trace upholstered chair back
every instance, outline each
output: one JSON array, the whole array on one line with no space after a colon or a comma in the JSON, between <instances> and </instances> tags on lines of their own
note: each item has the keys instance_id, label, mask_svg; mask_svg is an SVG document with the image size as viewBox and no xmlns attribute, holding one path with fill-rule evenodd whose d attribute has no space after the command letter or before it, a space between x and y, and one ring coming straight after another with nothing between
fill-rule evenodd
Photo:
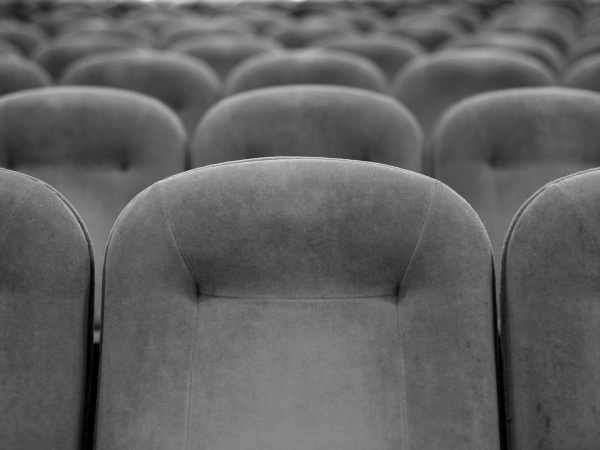
<instances>
[{"instance_id":1,"label":"upholstered chair back","mask_svg":"<svg viewBox=\"0 0 600 450\"><path fill-rule=\"evenodd\" d=\"M190 144L192 168L222 162L251 158L277 156L309 156L343 158L384 163L416 171L421 170L422 133L418 124L410 112L388 96L360 89L334 86L283 86L253 90L226 98L209 111L198 127Z\"/></svg>"},{"instance_id":2,"label":"upholstered chair back","mask_svg":"<svg viewBox=\"0 0 600 450\"><path fill-rule=\"evenodd\" d=\"M220 35L208 37L194 37L178 41L171 46L170 49L185 54L209 64L217 73L221 80L225 80L234 67L250 57L265 53L270 53L278 51L282 49L282 45L274 40L265 38L234 35Z\"/></svg>"},{"instance_id":3,"label":"upholstered chair back","mask_svg":"<svg viewBox=\"0 0 600 450\"><path fill-rule=\"evenodd\" d=\"M0 95L23 90L50 86L53 82L52 78L43 67L29 59L10 54L0 55Z\"/></svg>"},{"instance_id":4,"label":"upholstered chair back","mask_svg":"<svg viewBox=\"0 0 600 450\"><path fill-rule=\"evenodd\" d=\"M551 71L536 60L515 51L496 49L479 49L456 49L415 58L399 72L392 85L392 95L412 111L421 124L426 134L431 134L438 121L447 109L463 99L476 94L489 91L519 87L546 86L556 84L555 76Z\"/></svg>"},{"instance_id":5,"label":"upholstered chair back","mask_svg":"<svg viewBox=\"0 0 600 450\"><path fill-rule=\"evenodd\" d=\"M89 416L90 360L92 343L91 328L92 298L94 278L92 248L84 225L75 211L62 195L45 183L24 174L0 168L0 436L0 448L13 450L48 449L83 450L91 434Z\"/></svg>"},{"instance_id":6,"label":"upholstered chair back","mask_svg":"<svg viewBox=\"0 0 600 450\"><path fill-rule=\"evenodd\" d=\"M382 69L386 75L390 83L399 71L412 59L426 52L426 49L410 38L392 35L374 34L355 34L351 36L337 36L320 39L312 43L313 47L325 48L352 53L367 58L375 63L378 67Z\"/></svg>"},{"instance_id":7,"label":"upholstered chair back","mask_svg":"<svg viewBox=\"0 0 600 450\"><path fill-rule=\"evenodd\" d=\"M433 176L447 184L465 198L479 214L489 234L496 256L500 256L503 240L513 216L528 197L545 184L562 176L600 165L600 94L586 91L556 87L509 90L483 94L463 101L450 110L440 122L434 147Z\"/></svg>"},{"instance_id":8,"label":"upholstered chair back","mask_svg":"<svg viewBox=\"0 0 600 450\"><path fill-rule=\"evenodd\" d=\"M503 320L503 339L508 426L510 448L594 449L600 441L600 433L596 412L600 407L600 352L597 344L600 338L598 294L600 290L600 259L598 252L600 213L600 170L594 169L551 182L528 199L516 216L510 228L504 246L501 283Z\"/></svg>"},{"instance_id":9,"label":"upholstered chair back","mask_svg":"<svg viewBox=\"0 0 600 450\"><path fill-rule=\"evenodd\" d=\"M562 74L562 81L564 86L580 89L584 89L593 91L600 92L600 53L598 54L589 56L581 59L565 68Z\"/></svg>"},{"instance_id":10,"label":"upholstered chair back","mask_svg":"<svg viewBox=\"0 0 600 450\"><path fill-rule=\"evenodd\" d=\"M382 93L387 93L389 88L385 73L371 61L363 57L339 51L315 48L303 50L288 51L284 53L273 53L261 54L247 59L231 71L225 82L225 94L230 95L254 89L279 85L298 84L320 84L339 85L360 88Z\"/></svg>"},{"instance_id":11,"label":"upholstered chair back","mask_svg":"<svg viewBox=\"0 0 600 450\"><path fill-rule=\"evenodd\" d=\"M119 213L134 196L155 181L184 170L186 136L183 127L175 114L159 101L140 94L115 89L91 87L49 87L10 94L0 98L0 166L26 173L47 182L62 193L80 213L90 233L97 257L97 279L101 279L104 250L110 230ZM100 285L98 282L95 320L98 328L100 317Z\"/></svg>"},{"instance_id":12,"label":"upholstered chair back","mask_svg":"<svg viewBox=\"0 0 600 450\"><path fill-rule=\"evenodd\" d=\"M99 408L96 448L113 450L202 448L219 449L314 449L347 450L412 448L429 449L499 449L492 313L492 252L483 226L467 203L442 183L414 172L380 164L325 158L270 158L234 162L194 169L154 184L128 205L114 227L108 246L104 282L104 313Z\"/></svg>"},{"instance_id":13,"label":"upholstered chair back","mask_svg":"<svg viewBox=\"0 0 600 450\"><path fill-rule=\"evenodd\" d=\"M121 52L95 55L83 57L71 65L59 80L62 85L87 85L111 87L139 92L161 100L175 112L181 120L190 135L204 114L221 96L221 81L213 69L205 63L190 57L173 52L150 50L133 50Z\"/></svg>"},{"instance_id":14,"label":"upholstered chair back","mask_svg":"<svg viewBox=\"0 0 600 450\"><path fill-rule=\"evenodd\" d=\"M65 70L74 62L82 57L94 54L126 50L134 48L146 48L150 45L139 42L133 42L127 39L111 38L104 36L95 36L79 37L75 36L70 40L62 40L50 41L37 47L30 57L47 70L54 80L58 80Z\"/></svg>"}]
</instances>

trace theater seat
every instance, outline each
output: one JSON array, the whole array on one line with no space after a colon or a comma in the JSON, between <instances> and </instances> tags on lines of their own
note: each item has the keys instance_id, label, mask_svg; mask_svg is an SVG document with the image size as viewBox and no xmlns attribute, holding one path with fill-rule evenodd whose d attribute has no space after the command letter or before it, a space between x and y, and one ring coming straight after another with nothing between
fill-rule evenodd
<instances>
[{"instance_id":1,"label":"theater seat","mask_svg":"<svg viewBox=\"0 0 600 450\"><path fill-rule=\"evenodd\" d=\"M0 98L0 166L26 173L47 182L64 194L80 213L91 235L97 257L97 279L101 279L104 250L112 226L121 210L139 192L157 180L184 170L186 136L183 127L175 114L159 101L140 94L115 89L92 87L50 87L9 94ZM100 284L96 288L95 324L98 328L100 320Z\"/></svg>"},{"instance_id":2,"label":"theater seat","mask_svg":"<svg viewBox=\"0 0 600 450\"><path fill-rule=\"evenodd\" d=\"M208 36L183 39L176 42L170 49L190 56L209 64L217 73L222 81L224 81L233 68L246 59L252 56L264 53L277 51L281 49L281 45L275 41L270 39L255 37L228 35L218 35L220 36L206 37Z\"/></svg>"},{"instance_id":3,"label":"theater seat","mask_svg":"<svg viewBox=\"0 0 600 450\"><path fill-rule=\"evenodd\" d=\"M104 283L104 312L99 409L96 445L97 450L208 448L212 450L249 449L283 449L374 450L398 448L476 450L499 448L492 317L492 272L490 243L480 222L468 204L443 184L419 174L385 165L346 160L311 158L266 158L202 167L158 182L130 203L115 225L108 245Z\"/></svg>"},{"instance_id":4,"label":"theater seat","mask_svg":"<svg viewBox=\"0 0 600 450\"><path fill-rule=\"evenodd\" d=\"M224 89L225 95L230 95L253 89L280 85L299 84L325 84L340 85L365 89L387 94L389 88L387 79L383 71L371 61L363 57L339 51L315 48L302 50L291 50L284 53L274 53L262 54L248 58L231 71L226 80Z\"/></svg>"},{"instance_id":5,"label":"theater seat","mask_svg":"<svg viewBox=\"0 0 600 450\"><path fill-rule=\"evenodd\" d=\"M175 112L181 120L187 132L191 134L204 114L221 96L221 81L213 69L206 64L191 57L173 52L150 50L133 50L113 53L107 53L83 57L71 64L60 78L59 83L65 85L87 85L111 87L142 93L161 100Z\"/></svg>"},{"instance_id":6,"label":"theater seat","mask_svg":"<svg viewBox=\"0 0 600 450\"><path fill-rule=\"evenodd\" d=\"M80 58L88 55L127 50L134 48L143 48L143 44L139 43L135 43L126 39L114 38L110 38L106 36L88 36L86 37L75 37L69 41L51 41L44 45L39 46L35 52L31 55L32 59L46 69L56 81L68 67L68 66Z\"/></svg>"},{"instance_id":7,"label":"theater seat","mask_svg":"<svg viewBox=\"0 0 600 450\"><path fill-rule=\"evenodd\" d=\"M374 62L377 66L383 70L390 82L402 67L416 56L425 53L425 49L415 41L405 37L390 35L355 34L351 36L342 36L325 38L313 42L311 46L345 51L365 57Z\"/></svg>"},{"instance_id":8,"label":"theater seat","mask_svg":"<svg viewBox=\"0 0 600 450\"><path fill-rule=\"evenodd\" d=\"M545 184L559 177L600 165L600 95L592 92L558 87L515 89L477 95L465 100L449 110L440 123L434 147L433 176L447 184L465 198L479 214L489 234L496 256L500 256L503 240L513 216L528 197Z\"/></svg>"},{"instance_id":9,"label":"theater seat","mask_svg":"<svg viewBox=\"0 0 600 450\"><path fill-rule=\"evenodd\" d=\"M393 96L413 112L427 133L431 132L439 119L448 108L465 98L483 92L517 87L540 86L548 86L556 83L553 73L534 59L515 51L496 49L457 49L414 58L397 76L393 83L392 90Z\"/></svg>"},{"instance_id":10,"label":"theater seat","mask_svg":"<svg viewBox=\"0 0 600 450\"><path fill-rule=\"evenodd\" d=\"M421 170L422 133L418 124L410 112L388 96L360 89L334 86L283 86L253 90L226 98L209 111L198 127L190 144L192 168L227 161L272 156L309 156L343 158L384 163L416 171Z\"/></svg>"},{"instance_id":11,"label":"theater seat","mask_svg":"<svg viewBox=\"0 0 600 450\"><path fill-rule=\"evenodd\" d=\"M562 74L562 81L565 86L579 89L583 89L600 92L600 80L599 76L600 72L600 53L585 57L570 65L565 68Z\"/></svg>"},{"instance_id":12,"label":"theater seat","mask_svg":"<svg viewBox=\"0 0 600 450\"><path fill-rule=\"evenodd\" d=\"M534 194L521 208L512 223L504 245L502 279L503 340L506 363L505 383L508 408L510 448L595 449L600 441L597 412L600 406L600 332L598 294L600 290L600 260L598 253L600 214L600 171L595 169L568 176L550 183Z\"/></svg>"},{"instance_id":13,"label":"theater seat","mask_svg":"<svg viewBox=\"0 0 600 450\"><path fill-rule=\"evenodd\" d=\"M50 449L83 450L91 429L86 429L86 415L90 413L88 399L91 375L88 363L91 353L91 326L92 296L94 279L91 246L85 227L71 205L52 187L34 178L5 169L0 170L0 322L0 448L13 450ZM8 157L3 147L0 151L2 159Z\"/></svg>"},{"instance_id":14,"label":"theater seat","mask_svg":"<svg viewBox=\"0 0 600 450\"><path fill-rule=\"evenodd\" d=\"M422 127L428 141L432 139L437 122L449 108L465 98L484 92L520 87L545 86L556 84L556 77L550 70L531 57L522 54L518 52L499 49L462 49L435 53L429 56L417 57L407 64L397 75L391 86L392 95L413 113ZM424 173L431 174L431 166L429 146L424 153Z\"/></svg>"},{"instance_id":15,"label":"theater seat","mask_svg":"<svg viewBox=\"0 0 600 450\"><path fill-rule=\"evenodd\" d=\"M14 55L0 55L0 95L27 89L37 88L49 86L53 83L51 76L38 64L28 59Z\"/></svg>"}]
</instances>

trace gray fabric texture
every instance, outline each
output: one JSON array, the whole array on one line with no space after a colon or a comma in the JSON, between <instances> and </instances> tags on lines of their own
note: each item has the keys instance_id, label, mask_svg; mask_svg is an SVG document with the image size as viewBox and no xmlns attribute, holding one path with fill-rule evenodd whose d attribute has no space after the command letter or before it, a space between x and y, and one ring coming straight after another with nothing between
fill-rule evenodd
<instances>
[{"instance_id":1,"label":"gray fabric texture","mask_svg":"<svg viewBox=\"0 0 600 450\"><path fill-rule=\"evenodd\" d=\"M157 183L139 195L122 213L109 240L104 283L104 311L97 449L273 449L388 450L397 449L499 449L495 370L491 249L482 224L467 203L437 180L382 164L319 158L266 158L219 164L192 170Z\"/></svg>"},{"instance_id":2,"label":"gray fabric texture","mask_svg":"<svg viewBox=\"0 0 600 450\"><path fill-rule=\"evenodd\" d=\"M0 168L0 440L0 448L13 450L52 449L78 450L83 448L86 417L86 398L89 385L88 360L91 350L91 302L94 278L91 245L82 222L64 198L48 185L31 177Z\"/></svg>"}]
</instances>

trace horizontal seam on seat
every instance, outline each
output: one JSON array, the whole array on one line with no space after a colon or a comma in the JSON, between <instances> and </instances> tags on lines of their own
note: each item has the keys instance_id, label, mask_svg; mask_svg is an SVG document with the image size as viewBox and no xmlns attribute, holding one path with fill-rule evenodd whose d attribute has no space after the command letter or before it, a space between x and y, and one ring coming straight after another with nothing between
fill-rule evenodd
<instances>
[{"instance_id":1,"label":"horizontal seam on seat","mask_svg":"<svg viewBox=\"0 0 600 450\"><path fill-rule=\"evenodd\" d=\"M264 300L284 302L295 301L318 301L325 300L336 301L364 299L374 299L390 297L396 298L397 294L393 293L377 295L355 296L325 297L295 297L287 298L265 297L247 297L225 296L207 294L199 293L200 297L204 296L212 299L249 300Z\"/></svg>"}]
</instances>

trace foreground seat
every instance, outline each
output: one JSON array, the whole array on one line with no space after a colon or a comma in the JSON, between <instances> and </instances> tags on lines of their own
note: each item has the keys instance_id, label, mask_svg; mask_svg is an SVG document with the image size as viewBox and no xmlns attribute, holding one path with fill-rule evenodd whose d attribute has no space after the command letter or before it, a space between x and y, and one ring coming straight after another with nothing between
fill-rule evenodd
<instances>
[{"instance_id":1,"label":"foreground seat","mask_svg":"<svg viewBox=\"0 0 600 450\"><path fill-rule=\"evenodd\" d=\"M465 198L478 213L488 232L496 255L500 255L505 234L513 217L521 205L538 189L556 178L600 165L600 95L589 91L554 87L544 88L525 88L482 94L463 101L450 110L442 120L437 133L433 156L433 176L447 184Z\"/></svg>"},{"instance_id":2,"label":"foreground seat","mask_svg":"<svg viewBox=\"0 0 600 450\"><path fill-rule=\"evenodd\" d=\"M220 449L388 449L393 448L498 449L498 428L493 343L491 250L484 229L467 203L441 183L413 172L379 164L320 158L271 158L222 164L192 170L156 183L130 203L115 225L108 247L104 283L104 312L97 448L114 450L203 448Z\"/></svg>"},{"instance_id":3,"label":"foreground seat","mask_svg":"<svg viewBox=\"0 0 600 450\"><path fill-rule=\"evenodd\" d=\"M508 406L510 448L595 449L600 441L597 412L600 407L600 352L597 344L600 340L598 293L600 289L600 258L598 254L600 227L600 171L595 169L563 178L546 185L526 202L515 217L505 241L501 287L504 338L506 398Z\"/></svg>"},{"instance_id":4,"label":"foreground seat","mask_svg":"<svg viewBox=\"0 0 600 450\"><path fill-rule=\"evenodd\" d=\"M198 127L190 144L192 168L227 161L270 156L309 156L343 158L383 163L416 171L421 171L422 133L418 124L411 113L390 97L360 89L332 86L286 86L258 89L229 97L210 110Z\"/></svg>"},{"instance_id":5,"label":"foreground seat","mask_svg":"<svg viewBox=\"0 0 600 450\"><path fill-rule=\"evenodd\" d=\"M172 111L159 101L136 93L113 89L85 87L51 87L20 92L3 96L0 100L0 154L4 155L0 164L8 168L26 173L47 182L64 194L79 212L89 230L97 256L96 279L101 279L104 250L112 226L123 207L139 192L157 180L184 170L186 135L180 122ZM100 284L96 288L95 324L98 328L100 320Z\"/></svg>"},{"instance_id":6,"label":"foreground seat","mask_svg":"<svg viewBox=\"0 0 600 450\"><path fill-rule=\"evenodd\" d=\"M91 430L86 428L91 377L89 362L92 347L91 330L92 296L94 279L91 246L85 227L71 205L56 191L47 184L21 173L0 169L0 317L0 448L13 450L50 449L82 450ZM10 156L2 147L0 157L4 160Z\"/></svg>"}]
</instances>

